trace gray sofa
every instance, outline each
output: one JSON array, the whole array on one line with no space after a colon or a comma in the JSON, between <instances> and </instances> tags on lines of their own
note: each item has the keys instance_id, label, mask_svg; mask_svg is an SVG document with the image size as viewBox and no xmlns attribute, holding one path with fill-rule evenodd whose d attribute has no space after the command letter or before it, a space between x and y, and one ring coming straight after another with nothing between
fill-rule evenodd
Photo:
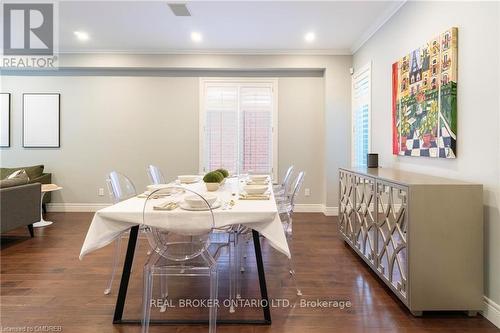
<instances>
[{"instance_id":1,"label":"gray sofa","mask_svg":"<svg viewBox=\"0 0 500 333\"><path fill-rule=\"evenodd\" d=\"M4 179L10 175L14 172L21 169L25 170L29 178L29 183L34 183L49 184L52 182L51 177L51 173L44 173L44 165L33 165L35 166L13 167L0 167L0 179ZM46 212L46 204L50 202L51 198L51 194L49 191L44 197L43 204L44 212Z\"/></svg>"},{"instance_id":2,"label":"gray sofa","mask_svg":"<svg viewBox=\"0 0 500 333\"><path fill-rule=\"evenodd\" d=\"M17 228L24 227L28 227L31 237L34 237L33 227L33 223L40 220L41 190L41 183L34 183L2 188L0 190L0 233L4 233Z\"/></svg>"}]
</instances>

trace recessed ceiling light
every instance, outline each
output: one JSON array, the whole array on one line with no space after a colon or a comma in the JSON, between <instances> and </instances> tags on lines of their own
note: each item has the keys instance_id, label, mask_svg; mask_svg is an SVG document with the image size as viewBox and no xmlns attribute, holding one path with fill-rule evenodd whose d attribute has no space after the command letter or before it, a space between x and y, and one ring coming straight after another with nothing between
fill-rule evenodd
<instances>
[{"instance_id":1,"label":"recessed ceiling light","mask_svg":"<svg viewBox=\"0 0 500 333\"><path fill-rule=\"evenodd\" d=\"M74 35L76 36L78 40L82 41L86 41L90 38L89 37L88 33L81 31L74 31Z\"/></svg>"},{"instance_id":2,"label":"recessed ceiling light","mask_svg":"<svg viewBox=\"0 0 500 333\"><path fill-rule=\"evenodd\" d=\"M304 37L307 42L312 42L314 41L316 37L314 33L315 32L310 32L306 34L305 37Z\"/></svg>"},{"instance_id":3,"label":"recessed ceiling light","mask_svg":"<svg viewBox=\"0 0 500 333\"><path fill-rule=\"evenodd\" d=\"M203 38L201 34L198 32L192 32L191 35L191 40L195 42L201 42Z\"/></svg>"}]
</instances>

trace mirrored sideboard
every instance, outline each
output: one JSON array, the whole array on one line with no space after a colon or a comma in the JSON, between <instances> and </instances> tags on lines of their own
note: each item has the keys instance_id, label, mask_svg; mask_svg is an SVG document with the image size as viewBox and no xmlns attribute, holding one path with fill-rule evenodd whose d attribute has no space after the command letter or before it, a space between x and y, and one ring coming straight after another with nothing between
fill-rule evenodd
<instances>
[{"instance_id":1,"label":"mirrored sideboard","mask_svg":"<svg viewBox=\"0 0 500 333\"><path fill-rule=\"evenodd\" d=\"M415 315L422 315L423 311L467 311L469 315L475 315L483 306L483 214L482 185L384 168L355 168L351 169L339 169L339 212L338 231L341 236L409 309Z\"/></svg>"}]
</instances>

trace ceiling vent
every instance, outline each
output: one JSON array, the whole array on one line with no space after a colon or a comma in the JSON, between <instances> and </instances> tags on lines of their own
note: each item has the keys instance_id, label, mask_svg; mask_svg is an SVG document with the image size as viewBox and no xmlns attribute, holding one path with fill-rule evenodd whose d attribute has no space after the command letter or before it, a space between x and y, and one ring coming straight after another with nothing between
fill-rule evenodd
<instances>
[{"instance_id":1,"label":"ceiling vent","mask_svg":"<svg viewBox=\"0 0 500 333\"><path fill-rule=\"evenodd\" d=\"M168 5L175 16L191 16L191 14L188 9L185 3L168 3Z\"/></svg>"}]
</instances>

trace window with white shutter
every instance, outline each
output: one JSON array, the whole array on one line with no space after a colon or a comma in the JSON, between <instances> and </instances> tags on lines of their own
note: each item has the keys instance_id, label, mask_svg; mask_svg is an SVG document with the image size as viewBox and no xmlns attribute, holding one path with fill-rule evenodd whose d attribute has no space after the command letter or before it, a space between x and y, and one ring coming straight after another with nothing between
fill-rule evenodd
<instances>
[{"instance_id":1,"label":"window with white shutter","mask_svg":"<svg viewBox=\"0 0 500 333\"><path fill-rule=\"evenodd\" d=\"M233 174L253 172L274 174L277 170L277 79L201 79L200 118L201 129L200 138L200 169L204 172L220 168L225 168Z\"/></svg>"},{"instance_id":2,"label":"window with white shutter","mask_svg":"<svg viewBox=\"0 0 500 333\"><path fill-rule=\"evenodd\" d=\"M352 147L352 166L367 166L367 154L369 153L371 140L370 136L371 102L371 67L369 63L353 74L352 79L352 139L351 143Z\"/></svg>"}]
</instances>

